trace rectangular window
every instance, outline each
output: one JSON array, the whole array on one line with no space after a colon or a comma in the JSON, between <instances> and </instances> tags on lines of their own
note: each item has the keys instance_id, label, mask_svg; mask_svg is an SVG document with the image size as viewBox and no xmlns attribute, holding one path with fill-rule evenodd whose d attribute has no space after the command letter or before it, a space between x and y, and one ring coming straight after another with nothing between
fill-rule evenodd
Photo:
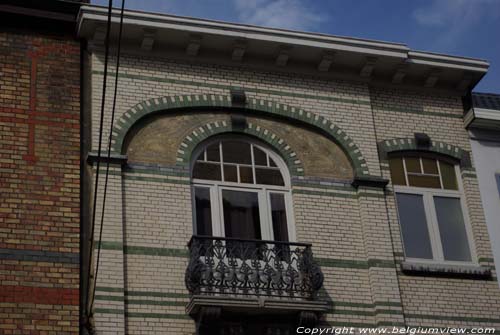
<instances>
[{"instance_id":1,"label":"rectangular window","mask_svg":"<svg viewBox=\"0 0 500 335\"><path fill-rule=\"evenodd\" d=\"M196 235L203 235L212 236L212 218L210 196L210 189L205 187L195 187L195 203L196 225Z\"/></svg>"},{"instance_id":2,"label":"rectangular window","mask_svg":"<svg viewBox=\"0 0 500 335\"><path fill-rule=\"evenodd\" d=\"M450 261L458 261L471 262L471 257L469 244L462 211L460 203L460 199L448 197L443 197L435 196L434 200L442 247L444 259Z\"/></svg>"},{"instance_id":3,"label":"rectangular window","mask_svg":"<svg viewBox=\"0 0 500 335\"><path fill-rule=\"evenodd\" d=\"M433 255L424 205L423 196L421 195L398 193L397 198L398 211L402 232L405 251L406 256L413 258L433 259Z\"/></svg>"},{"instance_id":4,"label":"rectangular window","mask_svg":"<svg viewBox=\"0 0 500 335\"><path fill-rule=\"evenodd\" d=\"M450 163L446 160L436 159L429 156L422 157L390 157L389 162L392 182L394 189L405 254L406 258L428 260L442 262L454 262L469 263L473 261L471 238L462 207L462 196L457 177L457 166Z\"/></svg>"},{"instance_id":5,"label":"rectangular window","mask_svg":"<svg viewBox=\"0 0 500 335\"><path fill-rule=\"evenodd\" d=\"M261 239L261 235L259 211L258 192L251 192L227 190L222 190L223 216L224 220L225 236L228 237L246 239Z\"/></svg>"}]
</instances>

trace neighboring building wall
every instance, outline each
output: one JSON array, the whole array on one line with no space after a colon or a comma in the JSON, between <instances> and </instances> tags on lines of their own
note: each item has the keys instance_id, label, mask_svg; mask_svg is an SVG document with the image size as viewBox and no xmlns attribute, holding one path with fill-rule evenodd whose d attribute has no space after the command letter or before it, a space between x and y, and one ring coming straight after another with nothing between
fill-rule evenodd
<instances>
[{"instance_id":1,"label":"neighboring building wall","mask_svg":"<svg viewBox=\"0 0 500 335\"><path fill-rule=\"evenodd\" d=\"M0 33L0 269L0 334L77 334L79 330L79 294L80 150L80 42L67 37L44 35L6 29Z\"/></svg>"},{"instance_id":2,"label":"neighboring building wall","mask_svg":"<svg viewBox=\"0 0 500 335\"><path fill-rule=\"evenodd\" d=\"M478 179L481 192L481 198L484 209L489 231L491 237L493 252L495 256L495 262L496 266L500 266L500 177L495 177L500 175L500 132L477 129L470 129L472 153L475 160Z\"/></svg>"},{"instance_id":3,"label":"neighboring building wall","mask_svg":"<svg viewBox=\"0 0 500 335\"><path fill-rule=\"evenodd\" d=\"M121 146L130 139L121 136L139 117L155 111L184 107L223 107L229 105L229 89L241 86L247 94L251 107L271 118L277 116L292 119L314 131L318 137L329 133L332 149L338 143L359 175L389 177L387 163L380 161L376 143L387 139L412 138L415 131L428 133L432 139L455 144L466 151L470 149L461 118L462 113L459 97L444 97L369 88L367 84L248 70L205 64L194 65L146 57L122 56L118 90L117 115L114 139L114 154L127 153ZM498 315L500 292L494 281L407 276L399 272L399 263L402 259L402 246L391 188L385 194L379 189L365 187L353 188L350 175L338 174L318 177L308 173L305 162L305 170L294 175L290 163L297 241L311 243L325 275L323 298L332 303L332 309L323 320L332 326L417 326L500 325ZM97 287L96 328L103 333L126 332L130 334L162 333L193 334L195 324L184 312L189 297L184 285L184 271L187 265L187 244L193 232L191 193L188 166L192 147L178 147L175 163L162 164L161 152L156 159L140 150L159 147L162 134L152 131L150 138L138 130L136 143L131 139L130 166L113 167L111 177L114 184L107 207L123 214L110 213L104 228L103 255ZM475 175L472 168L463 171L463 180L480 263L493 266ZM95 50L92 63L92 124L98 124L103 68L102 53ZM215 125L206 128L207 119L201 116L196 127L203 127L201 139L217 132ZM294 145L289 146L303 162L308 156ZM105 115L105 139L110 119L110 103ZM93 150L97 149L98 129L93 127ZM194 128L176 128L174 133L184 135ZM276 128L284 139L287 131ZM266 140L263 131L260 138Z\"/></svg>"}]
</instances>

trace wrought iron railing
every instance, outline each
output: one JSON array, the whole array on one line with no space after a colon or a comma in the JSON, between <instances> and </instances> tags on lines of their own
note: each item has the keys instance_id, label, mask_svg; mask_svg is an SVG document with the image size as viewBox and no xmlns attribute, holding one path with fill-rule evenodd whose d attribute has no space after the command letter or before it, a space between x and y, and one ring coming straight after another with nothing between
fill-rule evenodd
<instances>
[{"instance_id":1,"label":"wrought iron railing","mask_svg":"<svg viewBox=\"0 0 500 335\"><path fill-rule=\"evenodd\" d=\"M188 245L190 253L189 265L186 270L185 279L186 286L191 294L214 294L272 296L296 298L314 299L318 290L323 286L323 275L320 268L314 260L310 244L272 241L248 240L207 236L193 236Z\"/></svg>"}]
</instances>

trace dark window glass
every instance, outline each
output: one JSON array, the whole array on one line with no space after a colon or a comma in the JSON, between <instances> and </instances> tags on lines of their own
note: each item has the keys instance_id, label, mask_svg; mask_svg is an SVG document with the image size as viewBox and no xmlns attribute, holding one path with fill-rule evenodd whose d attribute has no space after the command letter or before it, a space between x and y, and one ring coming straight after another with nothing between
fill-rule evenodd
<instances>
[{"instance_id":1,"label":"dark window glass","mask_svg":"<svg viewBox=\"0 0 500 335\"><path fill-rule=\"evenodd\" d=\"M396 196L398 209L398 213L402 231L405 253L406 257L415 258L432 259L433 257L427 224L424 205L422 196L420 195L397 193Z\"/></svg>"},{"instance_id":2,"label":"dark window glass","mask_svg":"<svg viewBox=\"0 0 500 335\"><path fill-rule=\"evenodd\" d=\"M253 148L254 150L254 157L255 165L266 166L267 166L267 155L263 151L258 148L254 146Z\"/></svg>"},{"instance_id":3,"label":"dark window glass","mask_svg":"<svg viewBox=\"0 0 500 335\"><path fill-rule=\"evenodd\" d=\"M408 181L410 186L420 187L431 188L441 188L439 176L435 176L417 175L408 175Z\"/></svg>"},{"instance_id":4,"label":"dark window glass","mask_svg":"<svg viewBox=\"0 0 500 335\"><path fill-rule=\"evenodd\" d=\"M280 186L284 186L284 183L283 178L280 171L276 169L255 168L256 178L256 183L259 184L276 185Z\"/></svg>"},{"instance_id":5,"label":"dark window glass","mask_svg":"<svg viewBox=\"0 0 500 335\"><path fill-rule=\"evenodd\" d=\"M241 183L253 183L253 175L252 168L250 167L243 166L239 166L240 172L240 179Z\"/></svg>"},{"instance_id":6,"label":"dark window glass","mask_svg":"<svg viewBox=\"0 0 500 335\"><path fill-rule=\"evenodd\" d=\"M212 235L212 221L211 214L210 193L210 189L202 187L195 187L195 202L196 224L196 235Z\"/></svg>"},{"instance_id":7,"label":"dark window glass","mask_svg":"<svg viewBox=\"0 0 500 335\"><path fill-rule=\"evenodd\" d=\"M421 169L420 162L419 158L411 157L405 157L406 169L408 173L422 173Z\"/></svg>"},{"instance_id":8,"label":"dark window glass","mask_svg":"<svg viewBox=\"0 0 500 335\"><path fill-rule=\"evenodd\" d=\"M221 180L221 168L219 164L214 164L208 163L197 162L194 167L193 170L193 178L197 179L214 180Z\"/></svg>"},{"instance_id":9,"label":"dark window glass","mask_svg":"<svg viewBox=\"0 0 500 335\"><path fill-rule=\"evenodd\" d=\"M220 162L220 156L219 143L215 143L207 147L206 151L207 153L207 160L209 161Z\"/></svg>"},{"instance_id":10,"label":"dark window glass","mask_svg":"<svg viewBox=\"0 0 500 335\"><path fill-rule=\"evenodd\" d=\"M462 210L459 198L440 197L436 196L434 198L439 229L443 251L444 259L451 261L471 261L471 256Z\"/></svg>"},{"instance_id":11,"label":"dark window glass","mask_svg":"<svg viewBox=\"0 0 500 335\"><path fill-rule=\"evenodd\" d=\"M246 239L261 239L258 195L254 192L250 192L227 190L222 190L223 210L225 232L225 236L228 237Z\"/></svg>"},{"instance_id":12,"label":"dark window glass","mask_svg":"<svg viewBox=\"0 0 500 335\"><path fill-rule=\"evenodd\" d=\"M392 183L395 185L406 185L406 183L403 164L402 158L391 158L390 160L389 158L389 163Z\"/></svg>"},{"instance_id":13,"label":"dark window glass","mask_svg":"<svg viewBox=\"0 0 500 335\"><path fill-rule=\"evenodd\" d=\"M223 161L229 163L252 164L251 159L250 144L242 141L222 141Z\"/></svg>"},{"instance_id":14,"label":"dark window glass","mask_svg":"<svg viewBox=\"0 0 500 335\"><path fill-rule=\"evenodd\" d=\"M443 189L458 190L457 180L454 166L450 164L441 161L439 162L440 166L441 173L443 185Z\"/></svg>"},{"instance_id":15,"label":"dark window glass","mask_svg":"<svg viewBox=\"0 0 500 335\"><path fill-rule=\"evenodd\" d=\"M274 240L279 241L288 241L288 234L287 225L286 210L284 194L276 193L270 193L272 223L273 227Z\"/></svg>"},{"instance_id":16,"label":"dark window glass","mask_svg":"<svg viewBox=\"0 0 500 335\"><path fill-rule=\"evenodd\" d=\"M224 180L230 182L238 182L237 175L237 167L234 165L232 165L224 164Z\"/></svg>"},{"instance_id":17,"label":"dark window glass","mask_svg":"<svg viewBox=\"0 0 500 335\"><path fill-rule=\"evenodd\" d=\"M277 167L276 163L274 161L270 156L269 158L269 162L271 167Z\"/></svg>"},{"instance_id":18,"label":"dark window glass","mask_svg":"<svg viewBox=\"0 0 500 335\"><path fill-rule=\"evenodd\" d=\"M433 174L437 175L439 174L437 165L437 161L434 159L423 158L422 161L422 163L425 175L426 174Z\"/></svg>"}]
</instances>

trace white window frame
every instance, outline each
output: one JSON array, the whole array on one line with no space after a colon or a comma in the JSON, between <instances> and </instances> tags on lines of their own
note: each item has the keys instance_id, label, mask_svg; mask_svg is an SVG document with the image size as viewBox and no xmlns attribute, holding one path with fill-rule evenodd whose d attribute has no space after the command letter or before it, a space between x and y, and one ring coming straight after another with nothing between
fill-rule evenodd
<instances>
[{"instance_id":1,"label":"white window frame","mask_svg":"<svg viewBox=\"0 0 500 335\"><path fill-rule=\"evenodd\" d=\"M284 195L288 235L289 242L296 242L296 234L293 211L293 205L291 189L291 181L287 166L281 157L265 146L252 140L242 136L221 137L205 142L203 146L194 151L190 169L191 175L198 156L209 146L215 143L227 140L237 140L246 142L265 152L269 157L273 159L282 175L284 183L284 186L232 182L191 178L193 225L193 230L195 234L197 229L196 224L196 207L194 194L196 187L202 187L209 188L210 192L211 213L212 225L212 235L216 237L225 237L224 218L222 203L222 190L229 190L247 192L255 192L258 194L261 235L262 240L274 240L270 196L271 193L279 193ZM235 163L230 165L239 165ZM254 172L254 181L256 181ZM253 157L253 150L251 150L252 155Z\"/></svg>"},{"instance_id":2,"label":"white window frame","mask_svg":"<svg viewBox=\"0 0 500 335\"><path fill-rule=\"evenodd\" d=\"M414 263L457 265L478 265L475 244L473 239L472 228L469 219L468 209L464 197L463 184L459 167L456 163L454 166L457 182L458 190L454 190L431 188L397 185L393 185L395 196L395 202L398 193L405 194L421 195L422 197L429 236L433 257L433 259L415 258L407 257L404 245L404 240L401 228L400 231L406 260ZM443 250L434 199L434 197L445 197L459 199L460 201L467 239L469 246L471 261L452 261L444 259ZM407 185L409 185L405 162L404 161L405 157L403 155L403 167ZM396 201L396 208L398 212L398 218L401 227L401 220L399 214L399 209ZM440 183L442 184L440 168L439 163L437 164L440 177ZM438 158L434 158L438 162Z\"/></svg>"}]
</instances>

